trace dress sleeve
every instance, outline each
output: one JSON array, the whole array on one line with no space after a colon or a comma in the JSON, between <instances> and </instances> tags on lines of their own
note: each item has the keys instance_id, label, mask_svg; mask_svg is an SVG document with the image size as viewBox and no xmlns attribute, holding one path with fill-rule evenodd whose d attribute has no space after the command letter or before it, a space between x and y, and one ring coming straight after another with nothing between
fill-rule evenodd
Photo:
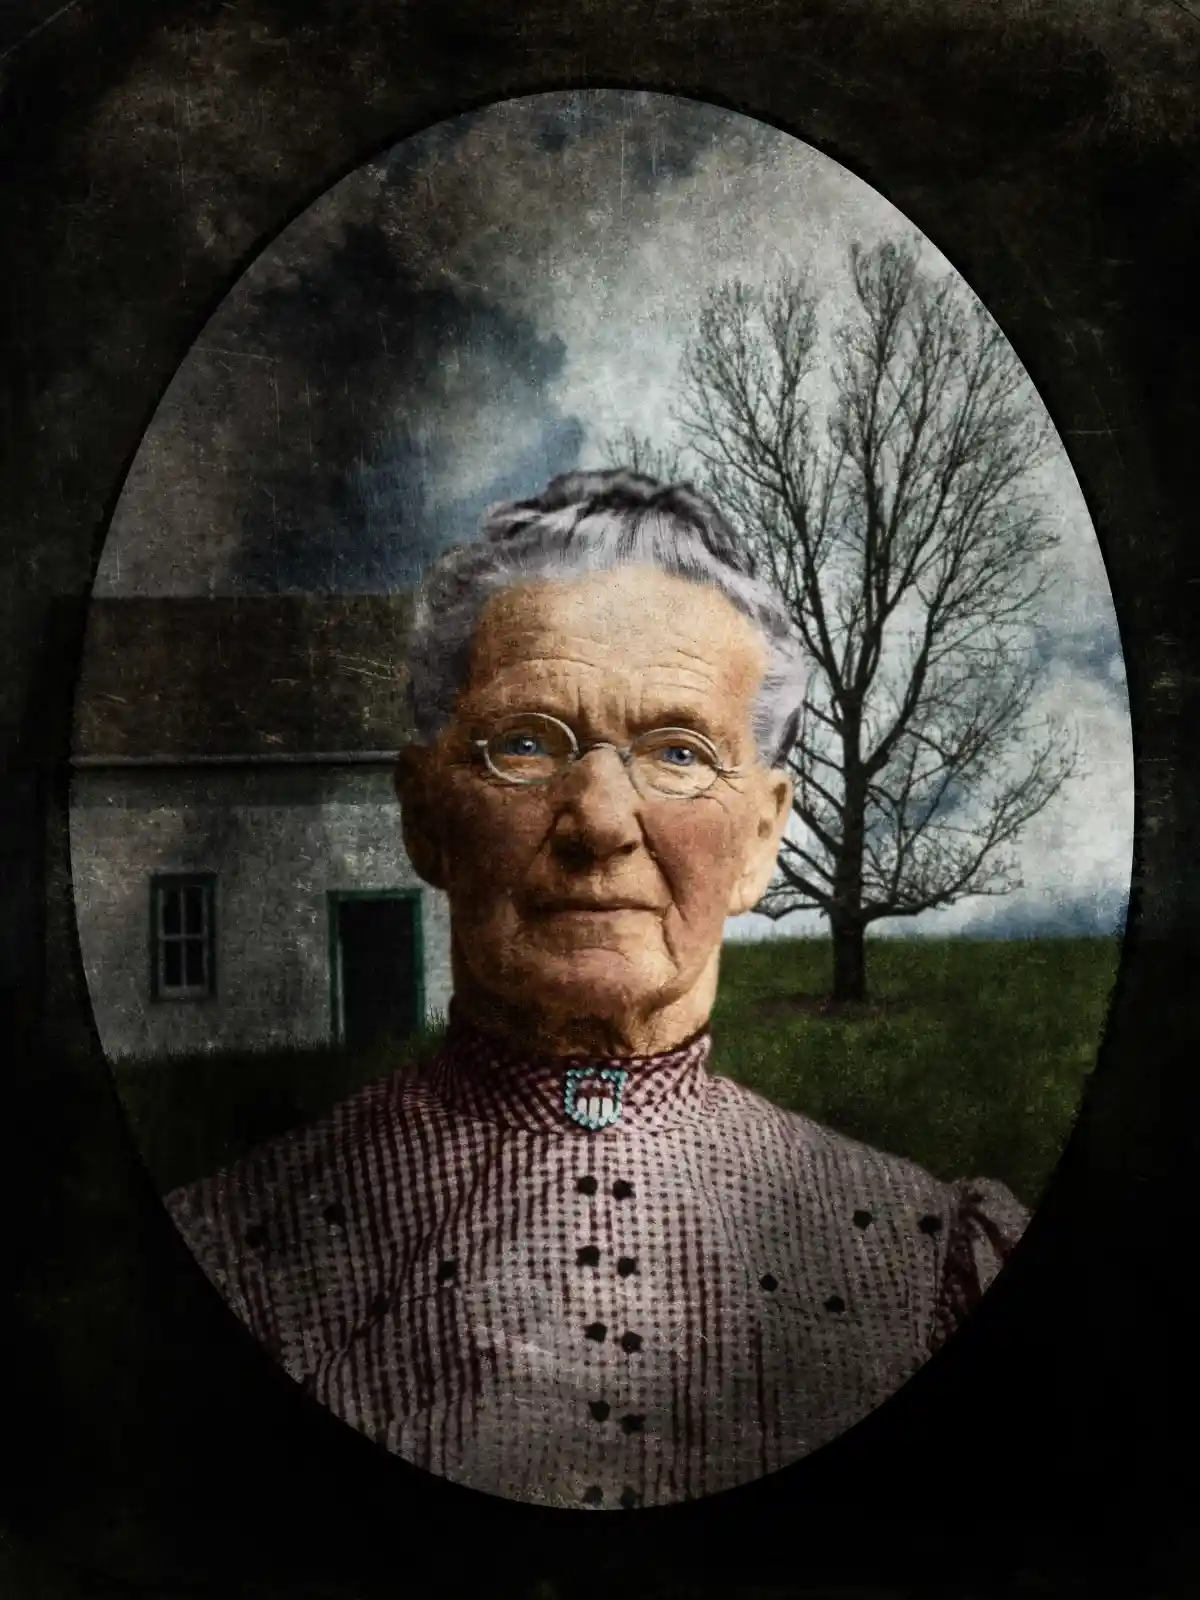
<instances>
[{"instance_id":1,"label":"dress sleeve","mask_svg":"<svg viewBox=\"0 0 1200 1600\"><path fill-rule=\"evenodd\" d=\"M221 1248L219 1231L214 1225L210 1179L178 1188L166 1195L163 1203L179 1233L210 1279L225 1293L228 1285L228 1263Z\"/></svg>"},{"instance_id":2,"label":"dress sleeve","mask_svg":"<svg viewBox=\"0 0 1200 1600\"><path fill-rule=\"evenodd\" d=\"M250 1254L237 1248L234 1221L229 1215L229 1201L221 1174L175 1190L165 1197L164 1204L178 1231L210 1281L241 1320L257 1332L261 1316L256 1314L261 1296L253 1292L252 1278L256 1275L256 1263Z\"/></svg>"},{"instance_id":3,"label":"dress sleeve","mask_svg":"<svg viewBox=\"0 0 1200 1600\"><path fill-rule=\"evenodd\" d=\"M955 1207L930 1338L930 1351L938 1349L966 1319L1008 1259L1028 1224L1030 1212L1005 1185L990 1179L970 1179L953 1184Z\"/></svg>"}]
</instances>

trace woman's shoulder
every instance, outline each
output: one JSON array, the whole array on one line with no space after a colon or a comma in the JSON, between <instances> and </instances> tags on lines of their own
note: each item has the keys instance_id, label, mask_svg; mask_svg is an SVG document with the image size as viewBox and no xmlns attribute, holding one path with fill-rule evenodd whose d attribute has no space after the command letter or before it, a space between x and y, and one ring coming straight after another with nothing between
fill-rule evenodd
<instances>
[{"instance_id":1,"label":"woman's shoulder","mask_svg":"<svg viewBox=\"0 0 1200 1600\"><path fill-rule=\"evenodd\" d=\"M732 1078L715 1077L719 1101L719 1126L738 1126L767 1153L774 1153L784 1159L801 1160L805 1165L818 1164L838 1170L892 1175L898 1180L929 1181L929 1175L916 1163L856 1137L847 1135L803 1112L782 1106L761 1092Z\"/></svg>"},{"instance_id":2,"label":"woman's shoulder","mask_svg":"<svg viewBox=\"0 0 1200 1600\"><path fill-rule=\"evenodd\" d=\"M917 1160L841 1131L800 1112L782 1107L761 1093L731 1079L717 1077L724 1126L741 1125L758 1151L760 1159L805 1188L848 1193L866 1208L874 1201L915 1208L926 1223L927 1231L965 1232L984 1249L984 1241L995 1239L994 1249L1009 1248L1027 1224L1029 1211L1003 1182L988 1177L939 1178Z\"/></svg>"},{"instance_id":3,"label":"woman's shoulder","mask_svg":"<svg viewBox=\"0 0 1200 1600\"><path fill-rule=\"evenodd\" d=\"M370 1163L378 1149L379 1136L420 1092L420 1076L407 1068L370 1081L316 1117L254 1147L212 1173L179 1186L164 1196L167 1210L188 1238L232 1222L254 1229L258 1214L286 1208L298 1195L312 1200L321 1195L335 1176Z\"/></svg>"}]
</instances>

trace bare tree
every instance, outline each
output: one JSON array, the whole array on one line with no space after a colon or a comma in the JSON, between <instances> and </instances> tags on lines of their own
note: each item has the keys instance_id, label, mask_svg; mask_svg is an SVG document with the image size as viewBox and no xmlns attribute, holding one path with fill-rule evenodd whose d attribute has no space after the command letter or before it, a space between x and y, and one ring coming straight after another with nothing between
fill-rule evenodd
<instances>
[{"instance_id":1,"label":"bare tree","mask_svg":"<svg viewBox=\"0 0 1200 1600\"><path fill-rule=\"evenodd\" d=\"M678 422L697 477L746 534L756 567L784 596L813 665L803 721L788 763L796 781L795 818L781 849L778 874L757 910L773 918L813 907L827 916L833 941L833 999L860 1000L866 996L865 931L880 918L909 917L967 896L1004 894L1021 885L1009 845L1058 792L1076 763L1070 734L1034 719L1042 668L1032 644L1054 534L1032 490L1031 472L1045 457L1049 431L1013 351L993 321L958 281L921 272L915 246L894 242L850 253L852 300L839 325L823 337L820 300L796 277L763 288L731 283L711 294L684 362Z\"/></svg>"},{"instance_id":2,"label":"bare tree","mask_svg":"<svg viewBox=\"0 0 1200 1600\"><path fill-rule=\"evenodd\" d=\"M654 443L627 426L617 438L604 438L602 448L609 465L621 466L666 482L678 481L683 472L684 453L681 449Z\"/></svg>"}]
</instances>

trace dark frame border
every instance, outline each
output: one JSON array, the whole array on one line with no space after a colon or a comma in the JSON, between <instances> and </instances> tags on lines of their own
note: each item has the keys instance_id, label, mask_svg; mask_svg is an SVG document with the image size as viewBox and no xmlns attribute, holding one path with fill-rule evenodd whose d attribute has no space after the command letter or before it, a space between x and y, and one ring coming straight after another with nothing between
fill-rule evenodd
<instances>
[{"instance_id":1,"label":"dark frame border","mask_svg":"<svg viewBox=\"0 0 1200 1600\"><path fill-rule=\"evenodd\" d=\"M8 1442L22 1469L8 1496L12 1528L108 1590L226 1594L233 1580L275 1595L395 1594L398 1549L419 1592L476 1585L526 1595L542 1577L581 1593L673 1584L690 1592L785 1593L1014 1592L1022 1571L1057 1592L1125 1569L1154 1574L1181 1546L1195 1491L1187 1413L1197 1394L1185 1265L1193 1251L1200 900L1197 799L1194 506L1200 498L1195 293L1200 216L1197 53L1187 7L1156 1L1134 15L951 0L810 0L805 6L498 0L337 7L96 0L86 8L26 4L0 49L10 100L0 133L7 191L0 250L9 272L4 545L14 576L2 589L0 704L11 754L5 777L3 997L17 1037L9 1084L24 1227L13 1278L21 1328ZM345 172L404 134L492 99L577 84L682 92L759 117L815 144L884 193L951 258L1006 330L1068 443L1109 566L1126 655L1138 761L1137 854L1124 961L1099 1064L1076 1133L1017 1257L964 1334L856 1434L747 1493L613 1523L580 1559L581 1513L546 1518L422 1479L314 1412L232 1328L158 1209L124 1128L88 1014L69 904L65 759L91 570L126 471L166 383L215 303L280 228ZM204 136L209 177L177 183L167 93L196 58L227 96ZM208 200L227 230L207 257L187 229ZM264 133L261 90L288 111Z\"/></svg>"}]
</instances>

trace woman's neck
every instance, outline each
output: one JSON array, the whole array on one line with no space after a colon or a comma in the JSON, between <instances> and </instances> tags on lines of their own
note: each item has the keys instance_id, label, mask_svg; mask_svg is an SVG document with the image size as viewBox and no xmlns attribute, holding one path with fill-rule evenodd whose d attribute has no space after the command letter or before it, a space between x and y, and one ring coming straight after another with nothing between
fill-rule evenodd
<instances>
[{"instance_id":1,"label":"woman's neck","mask_svg":"<svg viewBox=\"0 0 1200 1600\"><path fill-rule=\"evenodd\" d=\"M487 991L456 963L454 993L455 1016L471 1027L530 1054L565 1057L618 1058L664 1054L691 1040L707 1026L715 993L715 970L711 982L702 981L681 997L641 1014L599 1015L582 1010L553 1009L523 1000L516 1003Z\"/></svg>"}]
</instances>

